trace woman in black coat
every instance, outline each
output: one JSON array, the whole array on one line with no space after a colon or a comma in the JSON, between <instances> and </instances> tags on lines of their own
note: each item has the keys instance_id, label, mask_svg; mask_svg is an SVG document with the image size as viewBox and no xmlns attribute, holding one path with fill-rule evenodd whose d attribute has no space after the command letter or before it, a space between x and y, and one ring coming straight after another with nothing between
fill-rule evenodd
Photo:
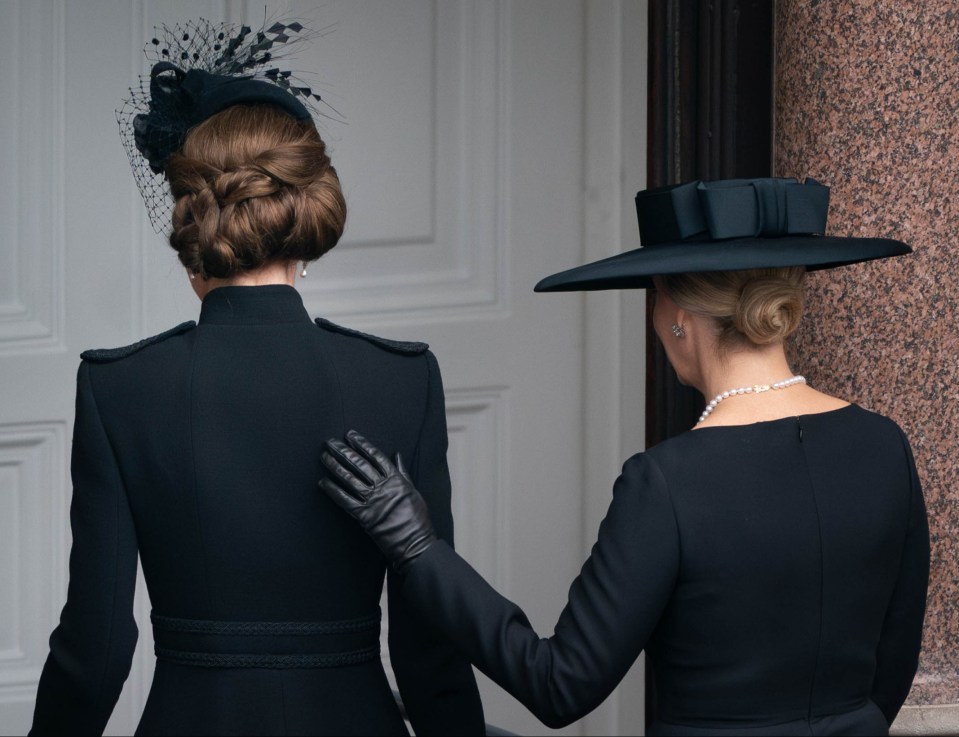
<instances>
[{"instance_id":1,"label":"woman in black coat","mask_svg":"<svg viewBox=\"0 0 959 737\"><path fill-rule=\"evenodd\" d=\"M909 252L896 240L823 238L828 191L811 181L743 180L689 185L640 193L637 203L645 248L548 278L540 290L656 287L654 326L680 379L712 398L695 428L628 459L614 488L611 506L551 638L539 638L520 608L497 593L435 534L413 478L369 441L353 432L327 445L325 491L360 522L404 577L403 591L433 625L548 726L560 727L586 714L605 699L643 649L652 663L657 695L656 718L650 735L886 734L910 688L920 647L929 564L929 539L922 494L908 442L894 421L813 389L789 370L782 342L800 323L804 270Z\"/></svg>"},{"instance_id":2,"label":"woman in black coat","mask_svg":"<svg viewBox=\"0 0 959 737\"><path fill-rule=\"evenodd\" d=\"M176 200L171 239L202 303L199 319L128 347L85 352L79 369L72 469L74 484L69 594L39 684L32 734L101 734L129 671L137 636L132 610L139 552L150 596L157 660L153 683L137 734L407 734L380 659L380 601L387 565L378 548L328 500L315 493L322 439L362 425L379 444L410 458L410 472L425 499L439 537L453 545L443 388L436 360L424 344L387 341L309 317L293 284L298 261L313 261L337 243L347 214L336 175L306 107L270 82L168 70L153 94L189 85L194 113L189 134L166 153L149 130L171 120L154 98L140 122L138 146L168 178ZM483 713L470 663L420 619L388 573L390 659L416 734L482 733Z\"/></svg>"}]
</instances>

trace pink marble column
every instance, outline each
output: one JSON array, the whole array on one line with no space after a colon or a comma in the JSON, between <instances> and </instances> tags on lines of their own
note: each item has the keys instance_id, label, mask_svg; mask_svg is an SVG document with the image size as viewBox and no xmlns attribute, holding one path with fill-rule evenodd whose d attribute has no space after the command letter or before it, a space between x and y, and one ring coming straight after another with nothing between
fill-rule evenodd
<instances>
[{"instance_id":1,"label":"pink marble column","mask_svg":"<svg viewBox=\"0 0 959 737\"><path fill-rule=\"evenodd\" d=\"M794 346L797 367L812 384L895 418L912 440L932 527L932 572L920 670L907 703L915 705L959 705L959 353L959 5L950 0L778 0L777 13L775 170L778 176L811 176L832 187L829 233L839 235L894 236L913 245L913 256L811 274L807 318ZM959 727L959 708L904 711L933 731Z\"/></svg>"}]
</instances>

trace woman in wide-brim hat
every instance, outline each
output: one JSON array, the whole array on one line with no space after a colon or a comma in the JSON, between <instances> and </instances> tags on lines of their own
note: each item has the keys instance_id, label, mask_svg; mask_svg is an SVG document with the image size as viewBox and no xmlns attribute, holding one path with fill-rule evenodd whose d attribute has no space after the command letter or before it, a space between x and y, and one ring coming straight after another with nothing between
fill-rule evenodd
<instances>
[{"instance_id":1,"label":"woman in wide-brim hat","mask_svg":"<svg viewBox=\"0 0 959 737\"><path fill-rule=\"evenodd\" d=\"M416 602L422 615L546 724L556 728L583 716L604 700L644 649L654 667L657 702L652 734L886 734L909 690L917 666L928 576L929 538L922 495L908 441L894 421L810 387L788 365L782 343L800 324L804 271L908 253L908 246L890 239L824 237L828 189L810 180L743 180L692 184L643 192L636 197L644 248L548 277L537 286L540 291L655 287L654 328L680 378L710 399L695 428L628 459L615 485L611 506L551 638L539 638L518 606L502 597L432 532L428 513L404 469L356 433L327 444L325 491L360 522L404 578L403 593Z\"/></svg>"}]
</instances>

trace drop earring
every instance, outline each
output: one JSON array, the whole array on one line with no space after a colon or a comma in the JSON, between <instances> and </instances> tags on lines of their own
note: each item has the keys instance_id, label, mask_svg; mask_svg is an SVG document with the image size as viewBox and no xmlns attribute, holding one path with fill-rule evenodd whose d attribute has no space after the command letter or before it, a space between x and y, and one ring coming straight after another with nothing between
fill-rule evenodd
<instances>
[{"instance_id":1,"label":"drop earring","mask_svg":"<svg viewBox=\"0 0 959 737\"><path fill-rule=\"evenodd\" d=\"M303 261L302 264L302 269L300 273L300 277L305 278L307 275L307 265L305 261Z\"/></svg>"}]
</instances>

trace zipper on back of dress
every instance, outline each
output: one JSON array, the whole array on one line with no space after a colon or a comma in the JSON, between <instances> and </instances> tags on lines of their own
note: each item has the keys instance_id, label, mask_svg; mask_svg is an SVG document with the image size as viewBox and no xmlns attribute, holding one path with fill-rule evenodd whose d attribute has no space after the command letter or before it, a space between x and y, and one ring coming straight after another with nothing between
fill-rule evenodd
<instances>
[{"instance_id":1,"label":"zipper on back of dress","mask_svg":"<svg viewBox=\"0 0 959 737\"><path fill-rule=\"evenodd\" d=\"M822 645L823 614L824 596L823 588L824 584L822 523L817 500L815 486L809 466L808 448L804 442L804 429L801 417L796 416L797 439L807 472L807 476L812 503L815 510L819 542L819 606L818 639L810 683L809 699L807 706L807 721L811 721L813 714L816 678L819 669Z\"/></svg>"}]
</instances>

